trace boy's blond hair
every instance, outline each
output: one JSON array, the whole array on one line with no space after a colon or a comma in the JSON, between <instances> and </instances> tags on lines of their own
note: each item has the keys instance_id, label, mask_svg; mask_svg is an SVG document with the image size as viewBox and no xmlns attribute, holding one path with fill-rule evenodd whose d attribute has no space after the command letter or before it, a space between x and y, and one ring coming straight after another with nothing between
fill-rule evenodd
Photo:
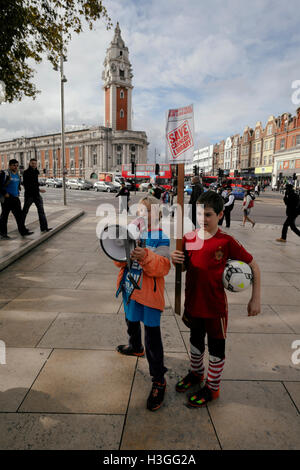
<instances>
[{"instance_id":1,"label":"boy's blond hair","mask_svg":"<svg viewBox=\"0 0 300 470\"><path fill-rule=\"evenodd\" d=\"M138 201L138 205L139 204L147 203L150 207L150 210L153 215L153 212L151 211L155 211L154 213L154 217L156 220L160 220L162 216L161 207L161 205L158 199L153 196L149 195L148 195L141 197L142 198Z\"/></svg>"}]
</instances>

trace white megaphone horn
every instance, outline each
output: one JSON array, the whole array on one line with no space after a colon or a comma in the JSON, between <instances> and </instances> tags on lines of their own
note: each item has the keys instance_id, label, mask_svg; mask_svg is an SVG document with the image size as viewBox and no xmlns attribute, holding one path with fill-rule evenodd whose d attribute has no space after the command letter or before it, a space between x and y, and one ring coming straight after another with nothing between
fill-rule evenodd
<instances>
[{"instance_id":1,"label":"white megaphone horn","mask_svg":"<svg viewBox=\"0 0 300 470\"><path fill-rule=\"evenodd\" d=\"M140 289L134 279L130 274L131 265L130 252L136 247L137 241L140 238L141 234L145 227L145 222L143 218L139 217L126 227L119 225L107 225L102 231L100 235L100 245L106 255L114 261L127 262L129 273L129 277L135 288Z\"/></svg>"},{"instance_id":2,"label":"white megaphone horn","mask_svg":"<svg viewBox=\"0 0 300 470\"><path fill-rule=\"evenodd\" d=\"M146 225L145 221L141 216L132 222L127 227L120 225L107 225L102 231L100 235L100 245L106 255L113 260L121 262L127 261L126 247L128 249L127 245L129 245L129 253L136 247L136 243L140 238L141 234L145 229Z\"/></svg>"}]
</instances>

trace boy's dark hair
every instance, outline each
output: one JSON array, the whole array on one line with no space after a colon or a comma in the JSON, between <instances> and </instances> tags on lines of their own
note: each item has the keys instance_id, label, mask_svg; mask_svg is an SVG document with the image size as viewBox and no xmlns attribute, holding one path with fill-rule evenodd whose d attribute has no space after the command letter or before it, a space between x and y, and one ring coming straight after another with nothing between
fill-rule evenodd
<instances>
[{"instance_id":1,"label":"boy's dark hair","mask_svg":"<svg viewBox=\"0 0 300 470\"><path fill-rule=\"evenodd\" d=\"M16 164L20 163L17 161L19 160L14 159L10 159L9 161L9 165Z\"/></svg>"},{"instance_id":2,"label":"boy's dark hair","mask_svg":"<svg viewBox=\"0 0 300 470\"><path fill-rule=\"evenodd\" d=\"M30 158L30 163L32 161L36 161L37 163L37 159L35 158Z\"/></svg>"},{"instance_id":3,"label":"boy's dark hair","mask_svg":"<svg viewBox=\"0 0 300 470\"><path fill-rule=\"evenodd\" d=\"M204 206L204 208L209 207L213 209L217 215L223 210L224 204L223 198L217 193L213 191L210 190L201 194L197 201L197 203L205 205Z\"/></svg>"}]
</instances>

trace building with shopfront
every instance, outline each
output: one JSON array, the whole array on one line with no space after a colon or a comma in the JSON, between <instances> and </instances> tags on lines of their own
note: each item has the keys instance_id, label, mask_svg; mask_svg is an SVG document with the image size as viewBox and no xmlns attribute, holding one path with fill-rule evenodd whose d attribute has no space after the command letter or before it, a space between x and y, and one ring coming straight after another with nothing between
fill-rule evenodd
<instances>
[{"instance_id":1,"label":"building with shopfront","mask_svg":"<svg viewBox=\"0 0 300 470\"><path fill-rule=\"evenodd\" d=\"M288 112L278 118L278 130L276 136L274 159L272 184L275 186L279 181L293 180L297 186L299 186L300 180L300 106L296 111L296 116L291 116Z\"/></svg>"},{"instance_id":2,"label":"building with shopfront","mask_svg":"<svg viewBox=\"0 0 300 470\"><path fill-rule=\"evenodd\" d=\"M213 151L214 145L210 145L205 147L195 150L194 151L193 161L185 163L185 175L193 175L193 169L195 165L198 167L199 174L201 173L204 175L211 175L213 171Z\"/></svg>"},{"instance_id":3,"label":"building with shopfront","mask_svg":"<svg viewBox=\"0 0 300 470\"><path fill-rule=\"evenodd\" d=\"M65 166L64 170L67 176L80 177L88 179L97 179L100 172L114 172L120 170L122 165L133 161L137 163L146 163L148 142L145 131L136 131L132 129L132 70L129 58L129 52L122 38L118 22L112 40L107 50L104 62L104 69L102 74L104 103L105 112L103 125L85 126L75 130L65 132ZM63 173L61 142L61 133L52 133L44 135L31 137L22 137L0 142L0 169L7 168L9 159L15 158L19 161L21 170L28 166L30 158L37 158L40 173L47 177L61 177Z\"/></svg>"}]
</instances>

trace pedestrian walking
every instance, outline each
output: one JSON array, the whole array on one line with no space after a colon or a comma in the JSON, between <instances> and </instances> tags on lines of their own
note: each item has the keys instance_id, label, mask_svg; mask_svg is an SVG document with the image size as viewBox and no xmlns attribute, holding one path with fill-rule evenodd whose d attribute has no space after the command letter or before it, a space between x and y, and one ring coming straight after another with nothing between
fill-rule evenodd
<instances>
[{"instance_id":1,"label":"pedestrian walking","mask_svg":"<svg viewBox=\"0 0 300 470\"><path fill-rule=\"evenodd\" d=\"M246 223L246 221L249 221L252 225L253 228L255 225L255 221L254 221L249 217L251 210L254 206L254 203L255 197L251 192L250 190L247 190L243 202L243 221L242 226L244 227Z\"/></svg>"},{"instance_id":2,"label":"pedestrian walking","mask_svg":"<svg viewBox=\"0 0 300 470\"><path fill-rule=\"evenodd\" d=\"M300 237L300 230L296 226L295 221L298 215L300 215L300 200L299 195L295 192L293 187L290 183L286 185L286 190L284 198L284 202L286 206L286 212L287 218L283 225L282 230L281 238L276 239L276 241L286 243L288 228L290 227L293 232Z\"/></svg>"},{"instance_id":3,"label":"pedestrian walking","mask_svg":"<svg viewBox=\"0 0 300 470\"><path fill-rule=\"evenodd\" d=\"M125 211L128 212L129 208L129 203L130 195L129 191L124 182L121 183L121 188L117 194L116 193L116 197L117 197L121 196L120 209L120 211L121 213Z\"/></svg>"},{"instance_id":4,"label":"pedestrian walking","mask_svg":"<svg viewBox=\"0 0 300 470\"><path fill-rule=\"evenodd\" d=\"M161 199L161 196L163 191L161 187L157 184L154 185L156 186L154 186L152 195L157 199Z\"/></svg>"},{"instance_id":5,"label":"pedestrian walking","mask_svg":"<svg viewBox=\"0 0 300 470\"><path fill-rule=\"evenodd\" d=\"M162 200L163 204L168 204L170 201L170 195L168 191L169 190L165 190L162 194Z\"/></svg>"},{"instance_id":6,"label":"pedestrian walking","mask_svg":"<svg viewBox=\"0 0 300 470\"><path fill-rule=\"evenodd\" d=\"M18 170L19 164L16 159L11 159L9 162L9 170L1 171L0 178L0 192L2 196L1 201L2 211L0 219L0 237L3 239L10 239L7 233L7 225L9 213L12 212L16 221L19 233L23 236L32 235L34 232L27 229L24 223L19 195L21 187L21 179Z\"/></svg>"},{"instance_id":7,"label":"pedestrian walking","mask_svg":"<svg viewBox=\"0 0 300 470\"><path fill-rule=\"evenodd\" d=\"M40 228L40 232L47 232L53 229L49 228L43 205L43 200L41 194L47 192L43 189L40 189L38 178L39 172L37 168L37 161L35 158L31 158L29 162L29 168L23 172L23 184L25 192L24 197L24 203L22 212L24 221L25 224L26 217L31 206L34 203L37 209L38 213Z\"/></svg>"},{"instance_id":8,"label":"pedestrian walking","mask_svg":"<svg viewBox=\"0 0 300 470\"><path fill-rule=\"evenodd\" d=\"M132 266L130 271L141 289L135 289L128 275L127 263L115 262L116 266L120 267L117 295L122 292L127 330L129 338L128 345L119 345L116 350L123 355L140 357L144 355L144 348L142 344L140 321L144 324L146 357L148 361L150 374L152 378L152 388L147 400L147 409L154 412L162 405L166 388L166 381L164 376L167 370L164 364L164 357L160 326L160 318L165 306L164 295L164 278L168 273L170 269L169 252L170 240L159 228L160 209L157 199L151 196L145 196L139 202L140 208L138 216L147 217L148 223L148 230L144 232L142 236L145 247L137 246L131 253Z\"/></svg>"},{"instance_id":9,"label":"pedestrian walking","mask_svg":"<svg viewBox=\"0 0 300 470\"><path fill-rule=\"evenodd\" d=\"M204 190L202 184L201 185L199 176L194 176L192 179L192 192L190 198L189 203L191 206L191 211L190 211L192 223L196 227L197 222L196 209L197 202L200 196L203 192Z\"/></svg>"},{"instance_id":10,"label":"pedestrian walking","mask_svg":"<svg viewBox=\"0 0 300 470\"><path fill-rule=\"evenodd\" d=\"M235 197L232 192L232 188L228 186L227 191L227 195L224 201L224 214L219 221L218 226L222 226L225 217L226 224L226 228L230 228L231 218L231 211L232 211L234 207Z\"/></svg>"},{"instance_id":11,"label":"pedestrian walking","mask_svg":"<svg viewBox=\"0 0 300 470\"><path fill-rule=\"evenodd\" d=\"M228 259L240 260L250 265L253 272L252 294L248 306L248 316L254 316L260 313L260 270L252 255L246 251L242 245L232 237L218 228L218 222L223 214L223 200L217 193L210 191L201 195L197 212L199 225L205 229L203 239L199 241L200 233L197 229L183 237L183 251L175 250L171 255L173 265L181 264L186 272L185 300L183 318L184 324L190 328L190 368L188 374L177 383L176 392L185 392L193 386L198 386L199 390L189 396L187 404L191 407L201 407L219 397L221 377L225 362L225 353L226 333L228 318L228 311L226 297L222 280L223 273ZM209 354L208 372L206 382L204 372L205 338L206 334Z\"/></svg>"}]
</instances>

